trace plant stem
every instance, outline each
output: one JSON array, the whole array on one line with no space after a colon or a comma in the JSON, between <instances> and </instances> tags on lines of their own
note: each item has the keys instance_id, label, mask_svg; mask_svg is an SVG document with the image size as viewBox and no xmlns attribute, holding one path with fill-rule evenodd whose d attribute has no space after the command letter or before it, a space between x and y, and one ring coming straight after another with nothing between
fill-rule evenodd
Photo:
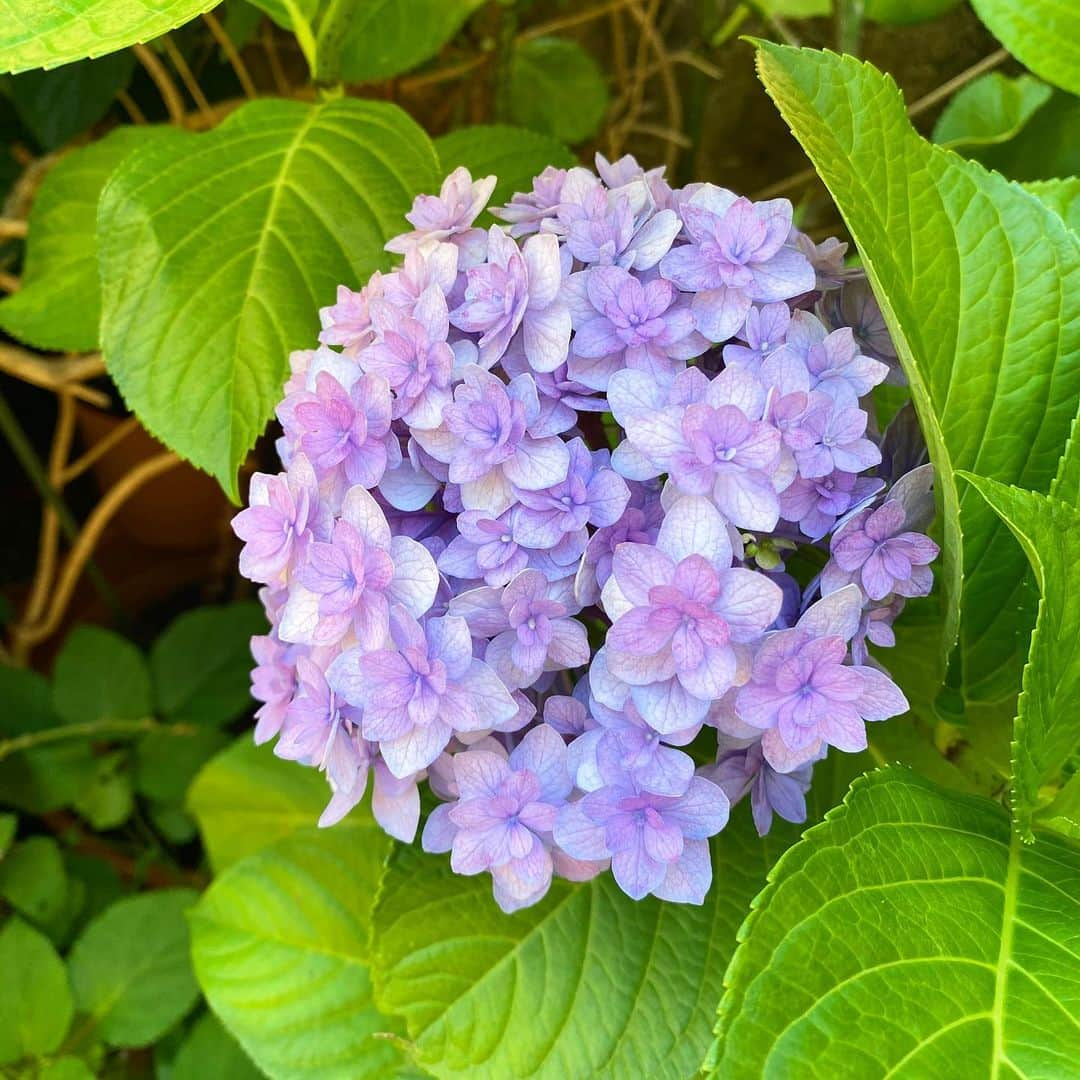
<instances>
[{"instance_id":1,"label":"plant stem","mask_svg":"<svg viewBox=\"0 0 1080 1080\"><path fill-rule=\"evenodd\" d=\"M144 717L136 720L103 719L74 724L61 725L43 730L31 732L5 740L0 740L0 761L16 753L43 745L72 738L80 738L111 734L134 734L154 732L178 736L192 736L198 729L191 724L168 724L160 722L154 717Z\"/></svg>"},{"instance_id":2,"label":"plant stem","mask_svg":"<svg viewBox=\"0 0 1080 1080\"><path fill-rule=\"evenodd\" d=\"M41 496L54 510L63 532L70 543L74 543L79 533L78 525L66 504L50 482L45 470L4 396L0 392L0 431L11 446L15 455ZM96 564L88 562L86 569L87 575L103 600L114 614L121 614L122 610L116 596Z\"/></svg>"}]
</instances>

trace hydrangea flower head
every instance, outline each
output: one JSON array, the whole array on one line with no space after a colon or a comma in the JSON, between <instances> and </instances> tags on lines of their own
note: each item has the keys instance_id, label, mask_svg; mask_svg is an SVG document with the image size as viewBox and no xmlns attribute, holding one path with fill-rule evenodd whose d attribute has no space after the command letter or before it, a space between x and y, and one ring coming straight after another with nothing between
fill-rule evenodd
<instances>
[{"instance_id":1,"label":"hydrangea flower head","mask_svg":"<svg viewBox=\"0 0 1080 1080\"><path fill-rule=\"evenodd\" d=\"M253 475L247 505L234 519L242 572L258 584L270 628L252 640L257 742L274 742L275 754L323 772L330 790L320 826L366 812L394 839L448 855L455 873L491 875L495 904L508 913L540 901L557 876L577 883L608 872L627 896L701 905L712 883L709 839L726 827L732 806L745 799L760 834L779 817L801 823L816 760L866 746L865 725L903 712L907 700L869 651L890 646L906 597L926 594L937 546L923 534L933 512L932 473L910 408L879 438L868 398L884 379L897 380L891 343L860 269L844 266L845 244L802 236L786 199L755 203L710 183L672 189L661 170L597 156L595 168L547 169L493 215L507 225L477 226L496 182L456 168L437 193L418 196L406 217L410 228L386 244L402 261L356 290L342 286L320 314L319 347L295 352L279 406L281 473ZM803 570L828 558L815 580Z\"/></svg>"}]
</instances>

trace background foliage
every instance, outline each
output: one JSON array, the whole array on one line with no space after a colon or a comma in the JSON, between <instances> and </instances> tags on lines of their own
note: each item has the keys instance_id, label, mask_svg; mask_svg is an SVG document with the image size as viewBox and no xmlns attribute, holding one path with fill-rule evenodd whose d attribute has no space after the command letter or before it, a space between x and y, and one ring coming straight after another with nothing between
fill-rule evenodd
<instances>
[{"instance_id":1,"label":"background foliage","mask_svg":"<svg viewBox=\"0 0 1080 1080\"><path fill-rule=\"evenodd\" d=\"M712 1076L1069 1076L1080 1056L1080 718L1080 606L1069 580L1080 553L1080 439L1069 441L1080 392L1080 60L1070 7L1059 0L595 0L587 5L549 0L74 0L62 6L0 0L0 428L5 516L0 574L0 1077L65 1080L89 1077L692 1076L702 1067ZM250 473L274 460L266 429L292 349L308 345L338 282L356 287L378 268L412 198L459 164L498 175L501 202L547 165L589 161L594 150L666 165L673 181L709 180L760 198L791 197L802 230L852 239L888 319L937 471L942 565L937 593L906 611L890 661L914 709L874 731L870 751L818 768L809 823L757 838L744 805L713 844L715 887L702 909L628 900L607 881L557 885L542 904L508 917L497 912L483 884L387 839L360 807L330 832L313 827L325 799L324 779L251 745L247 642L263 618L237 577L227 521Z\"/></svg>"}]
</instances>

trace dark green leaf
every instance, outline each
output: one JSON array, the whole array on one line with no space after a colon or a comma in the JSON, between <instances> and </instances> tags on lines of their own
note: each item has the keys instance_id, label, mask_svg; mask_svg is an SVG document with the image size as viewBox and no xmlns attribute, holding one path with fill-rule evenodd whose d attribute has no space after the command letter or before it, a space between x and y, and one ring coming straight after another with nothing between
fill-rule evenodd
<instances>
[{"instance_id":1,"label":"dark green leaf","mask_svg":"<svg viewBox=\"0 0 1080 1080\"><path fill-rule=\"evenodd\" d=\"M510 70L510 109L515 122L571 144L583 142L597 132L606 114L609 102L608 88L603 74L591 56L577 42L553 37L531 38L515 48Z\"/></svg>"},{"instance_id":2,"label":"dark green leaf","mask_svg":"<svg viewBox=\"0 0 1080 1080\"><path fill-rule=\"evenodd\" d=\"M1040 108L1051 98L1051 87L1029 75L1010 77L994 72L985 75L964 87L950 100L934 127L933 142L952 148L1001 143L1015 137Z\"/></svg>"},{"instance_id":3,"label":"dark green leaf","mask_svg":"<svg viewBox=\"0 0 1080 1080\"><path fill-rule=\"evenodd\" d=\"M111 54L101 59L70 64L52 72L32 71L13 77L7 85L6 92L23 124L45 150L55 150L100 120L114 100L118 91L126 87L136 64L132 53L125 51Z\"/></svg>"},{"instance_id":4,"label":"dark green leaf","mask_svg":"<svg viewBox=\"0 0 1080 1080\"><path fill-rule=\"evenodd\" d=\"M574 154L559 140L537 132L505 125L478 125L455 130L435 139L435 147L442 164L442 171L448 174L458 166L466 166L475 178L493 174L499 178L489 204L495 206L506 203L515 192L531 191L533 178L549 165L560 168L567 168L575 164Z\"/></svg>"},{"instance_id":5,"label":"dark green leaf","mask_svg":"<svg viewBox=\"0 0 1080 1080\"><path fill-rule=\"evenodd\" d=\"M73 1009L67 974L62 962L48 939L14 915L0 929L0 1008L0 1066L27 1056L37 1056L50 1053L60 1045L71 1021Z\"/></svg>"},{"instance_id":6,"label":"dark green leaf","mask_svg":"<svg viewBox=\"0 0 1080 1080\"><path fill-rule=\"evenodd\" d=\"M66 1056L46 1062L37 1073L34 1080L94 1080L94 1074L83 1061L74 1057Z\"/></svg>"},{"instance_id":7,"label":"dark green leaf","mask_svg":"<svg viewBox=\"0 0 1080 1080\"><path fill-rule=\"evenodd\" d=\"M213 726L225 724L250 708L251 636L266 631L266 619L259 604L241 603L227 606L198 608L179 616L156 641L151 651L150 663L158 712L171 721Z\"/></svg>"},{"instance_id":8,"label":"dark green leaf","mask_svg":"<svg viewBox=\"0 0 1080 1080\"><path fill-rule=\"evenodd\" d=\"M1044 834L1035 846L1024 849L1000 806L986 799L946 793L905 770L888 769L856 781L844 804L781 858L740 933L740 944L725 977L727 989L721 1004L714 1077L735 1080L772 1076L820 1078L987 1076L1052 1077L1071 1075L1080 1052L1080 987L1075 976L1080 921L1080 852L1063 841Z\"/></svg>"},{"instance_id":9,"label":"dark green leaf","mask_svg":"<svg viewBox=\"0 0 1080 1080\"><path fill-rule=\"evenodd\" d=\"M119 128L103 139L68 153L46 174L32 206L20 291L0 300L0 326L14 337L37 348L60 351L91 351L98 347L101 306L97 259L96 216L98 201L104 184L123 158L135 148L154 141L170 142L184 137L174 129L144 126Z\"/></svg>"},{"instance_id":10,"label":"dark green leaf","mask_svg":"<svg viewBox=\"0 0 1080 1080\"><path fill-rule=\"evenodd\" d=\"M758 54L762 79L828 186L855 239L897 345L935 466L944 528L943 564L938 573L943 595L942 636L923 633L928 662L938 668L956 634L963 593L957 690L965 701L1008 701L1018 684L1022 658L1020 640L1029 623L1020 602L1027 570L1024 558L994 514L974 492L959 493L954 471L966 468L1035 490L1048 488L1080 398L1080 366L1065 361L1080 348L1080 244L1053 212L1002 179L920 139L911 128L895 85L880 72L849 57L763 44ZM938 682L932 669L924 678L932 687Z\"/></svg>"},{"instance_id":11,"label":"dark green leaf","mask_svg":"<svg viewBox=\"0 0 1080 1080\"><path fill-rule=\"evenodd\" d=\"M235 864L215 881L190 915L193 957L199 982L212 1008L254 1061L270 1076L294 1079L343 1077L378 1080L389 1075L400 1054L389 1042L375 1038L373 1033L393 1031L396 1023L380 1014L373 1003L368 963L371 907L391 841L370 822L364 833L335 829L286 839Z\"/></svg>"},{"instance_id":12,"label":"dark green leaf","mask_svg":"<svg viewBox=\"0 0 1080 1080\"><path fill-rule=\"evenodd\" d=\"M341 99L314 106L284 101L257 101L241 107L213 132L188 136L184 146L147 146L127 159L103 192L98 221L103 287L103 350L110 372L131 408L157 437L199 466L214 474L234 499L237 495L236 468L265 426L280 395L290 350L315 343L319 307L332 301L337 283L357 285L388 261L382 244L403 228L402 217L416 192L438 188L437 161L429 139L403 111L386 103Z\"/></svg>"},{"instance_id":13,"label":"dark green leaf","mask_svg":"<svg viewBox=\"0 0 1080 1080\"><path fill-rule=\"evenodd\" d=\"M187 889L157 891L118 901L92 922L75 944L69 961L76 1006L96 1023L98 1035L112 1046L135 1047L152 1043L191 1008L198 995L189 957L189 934L184 912L197 900L197 894Z\"/></svg>"},{"instance_id":14,"label":"dark green leaf","mask_svg":"<svg viewBox=\"0 0 1080 1080\"><path fill-rule=\"evenodd\" d=\"M159 36L217 5L215 0L67 0L63 3L26 3L21 0L0 0L0 71L18 72L34 68L49 68L90 57L97 57Z\"/></svg>"},{"instance_id":15,"label":"dark green leaf","mask_svg":"<svg viewBox=\"0 0 1080 1080\"><path fill-rule=\"evenodd\" d=\"M1036 74L1073 94L1080 94L1080 43L1076 37L1077 13L1074 5L1067 0L972 0L972 4L983 23L1006 48Z\"/></svg>"},{"instance_id":16,"label":"dark green leaf","mask_svg":"<svg viewBox=\"0 0 1080 1080\"><path fill-rule=\"evenodd\" d=\"M8 853L17 832L18 824L18 817L12 813L0 813L0 864Z\"/></svg>"},{"instance_id":17,"label":"dark green leaf","mask_svg":"<svg viewBox=\"0 0 1080 1080\"><path fill-rule=\"evenodd\" d=\"M149 674L143 654L128 640L101 627L79 626L70 633L56 662L53 675L53 708L64 722L72 724L105 720L138 720L150 716L153 708Z\"/></svg>"},{"instance_id":18,"label":"dark green leaf","mask_svg":"<svg viewBox=\"0 0 1080 1080\"><path fill-rule=\"evenodd\" d=\"M1045 180L1080 175L1080 98L1055 89L1048 103L1040 108L1017 136L1006 143L970 149L967 153L989 167L1015 180Z\"/></svg>"}]
</instances>

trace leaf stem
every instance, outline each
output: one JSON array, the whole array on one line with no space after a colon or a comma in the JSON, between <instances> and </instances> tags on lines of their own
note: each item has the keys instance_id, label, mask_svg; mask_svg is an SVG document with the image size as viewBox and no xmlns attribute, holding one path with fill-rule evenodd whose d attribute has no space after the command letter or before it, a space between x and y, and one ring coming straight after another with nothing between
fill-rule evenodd
<instances>
[{"instance_id":1,"label":"leaf stem","mask_svg":"<svg viewBox=\"0 0 1080 1080\"><path fill-rule=\"evenodd\" d=\"M134 720L104 719L73 724L61 725L43 730L30 732L5 740L0 740L0 761L16 753L43 745L68 739L110 734L135 734L151 732L187 737L195 734L198 730L194 725L162 723L154 717L149 716Z\"/></svg>"}]
</instances>

